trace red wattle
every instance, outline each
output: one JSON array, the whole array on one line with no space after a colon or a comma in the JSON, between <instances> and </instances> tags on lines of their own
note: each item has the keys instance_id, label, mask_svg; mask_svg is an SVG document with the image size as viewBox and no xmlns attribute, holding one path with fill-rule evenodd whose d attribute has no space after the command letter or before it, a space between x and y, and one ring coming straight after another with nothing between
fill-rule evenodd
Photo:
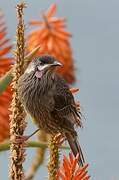
<instances>
[{"instance_id":1,"label":"red wattle","mask_svg":"<svg viewBox=\"0 0 119 180\"><path fill-rule=\"evenodd\" d=\"M43 73L41 72L43 71L36 71L35 74L36 77L40 79L41 79Z\"/></svg>"}]
</instances>

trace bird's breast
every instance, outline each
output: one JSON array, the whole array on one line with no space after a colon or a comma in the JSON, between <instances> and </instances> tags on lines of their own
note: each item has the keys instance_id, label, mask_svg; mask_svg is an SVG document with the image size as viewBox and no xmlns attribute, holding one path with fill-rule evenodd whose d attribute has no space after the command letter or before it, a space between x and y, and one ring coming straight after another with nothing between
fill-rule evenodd
<instances>
[{"instance_id":1,"label":"bird's breast","mask_svg":"<svg viewBox=\"0 0 119 180\"><path fill-rule=\"evenodd\" d=\"M52 122L51 112L53 111L54 107L54 97L53 97L55 89L55 83L52 82L52 79L48 81L46 81L46 79L41 80L34 78L34 79L30 77L29 78L23 77L21 77L21 79L19 82L18 91L20 99L22 102L27 112L33 117L34 121L38 124L41 129L51 129L56 126L52 125L53 121Z\"/></svg>"}]
</instances>

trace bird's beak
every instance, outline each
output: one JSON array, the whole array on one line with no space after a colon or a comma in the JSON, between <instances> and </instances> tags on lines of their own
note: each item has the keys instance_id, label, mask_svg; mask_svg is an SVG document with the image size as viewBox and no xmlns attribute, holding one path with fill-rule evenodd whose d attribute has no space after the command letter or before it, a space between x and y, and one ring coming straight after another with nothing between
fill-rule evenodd
<instances>
[{"instance_id":1,"label":"bird's beak","mask_svg":"<svg viewBox=\"0 0 119 180\"><path fill-rule=\"evenodd\" d=\"M46 64L42 66L39 66L37 67L39 71L46 70L44 69L49 69L54 66L54 67L58 66L62 66L63 65L59 62L57 61L53 61L55 62L51 64Z\"/></svg>"},{"instance_id":2,"label":"bird's beak","mask_svg":"<svg viewBox=\"0 0 119 180\"><path fill-rule=\"evenodd\" d=\"M60 62L56 61L55 60L53 64L50 65L53 66L63 66Z\"/></svg>"}]
</instances>

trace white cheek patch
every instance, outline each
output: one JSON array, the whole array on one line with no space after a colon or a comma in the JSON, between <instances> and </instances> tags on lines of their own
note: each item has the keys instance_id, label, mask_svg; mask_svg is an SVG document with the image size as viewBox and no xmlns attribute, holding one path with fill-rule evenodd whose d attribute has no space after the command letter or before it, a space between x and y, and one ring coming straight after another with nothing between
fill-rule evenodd
<instances>
[{"instance_id":1,"label":"white cheek patch","mask_svg":"<svg viewBox=\"0 0 119 180\"><path fill-rule=\"evenodd\" d=\"M38 70L41 71L48 68L50 65L51 64L46 64L42 66L38 66Z\"/></svg>"},{"instance_id":2,"label":"white cheek patch","mask_svg":"<svg viewBox=\"0 0 119 180\"><path fill-rule=\"evenodd\" d=\"M25 72L25 73L29 73L35 70L35 65L33 63L29 65Z\"/></svg>"}]
</instances>

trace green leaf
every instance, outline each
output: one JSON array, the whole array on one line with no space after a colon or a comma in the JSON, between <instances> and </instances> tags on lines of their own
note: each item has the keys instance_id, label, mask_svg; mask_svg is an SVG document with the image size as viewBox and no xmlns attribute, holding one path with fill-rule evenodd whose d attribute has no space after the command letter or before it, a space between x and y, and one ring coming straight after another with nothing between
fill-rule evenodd
<instances>
[{"instance_id":1,"label":"green leaf","mask_svg":"<svg viewBox=\"0 0 119 180\"><path fill-rule=\"evenodd\" d=\"M12 79L12 74L10 69L4 76L0 78L0 95L3 93L7 86L10 82Z\"/></svg>"}]
</instances>

